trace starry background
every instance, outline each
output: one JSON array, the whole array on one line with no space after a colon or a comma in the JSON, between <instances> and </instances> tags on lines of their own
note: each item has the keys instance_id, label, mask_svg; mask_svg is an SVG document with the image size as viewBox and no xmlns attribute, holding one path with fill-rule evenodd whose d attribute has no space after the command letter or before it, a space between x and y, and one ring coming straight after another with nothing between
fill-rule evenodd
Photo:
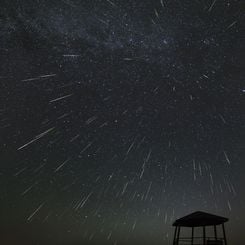
<instances>
[{"instance_id":1,"label":"starry background","mask_svg":"<svg viewBox=\"0 0 245 245\"><path fill-rule=\"evenodd\" d=\"M245 219L244 170L244 69L244 33L244 2L223 0L154 0L128 1L110 0L8 1L1 1L0 13L0 96L0 130L1 157L0 184L1 188L0 203L0 242L6 244L171 244L173 235L172 221L194 211L201 210L228 217L227 232L229 244L243 245L245 238L243 230Z\"/></svg>"}]
</instances>

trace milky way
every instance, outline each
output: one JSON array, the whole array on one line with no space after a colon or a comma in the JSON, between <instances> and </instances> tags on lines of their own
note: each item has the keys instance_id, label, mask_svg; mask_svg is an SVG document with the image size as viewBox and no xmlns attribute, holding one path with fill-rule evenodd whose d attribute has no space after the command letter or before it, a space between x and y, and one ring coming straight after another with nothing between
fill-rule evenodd
<instances>
[{"instance_id":1,"label":"milky way","mask_svg":"<svg viewBox=\"0 0 245 245\"><path fill-rule=\"evenodd\" d=\"M244 52L244 4L240 1L185 1L170 0L146 1L91 0L33 1L24 0L5 3L1 9L0 36L1 68L0 72L1 94L0 114L1 146L1 170L0 175L3 239L8 244L171 244L173 235L172 223L178 218L196 210L201 210L229 217L228 241L243 245L242 224L245 220L244 177Z\"/></svg>"}]
</instances>

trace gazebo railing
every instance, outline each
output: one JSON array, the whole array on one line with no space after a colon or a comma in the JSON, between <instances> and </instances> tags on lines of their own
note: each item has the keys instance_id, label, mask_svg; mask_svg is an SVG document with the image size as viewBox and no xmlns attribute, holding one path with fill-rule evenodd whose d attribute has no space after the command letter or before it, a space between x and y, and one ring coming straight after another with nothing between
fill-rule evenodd
<instances>
[{"instance_id":1,"label":"gazebo railing","mask_svg":"<svg viewBox=\"0 0 245 245\"><path fill-rule=\"evenodd\" d=\"M179 239L174 241L174 245L185 245L189 244L194 245L204 245L202 244L209 245L223 245L224 243L224 239L222 238L209 237L205 237L205 240L203 240L203 237L193 237L193 239L189 237L180 237Z\"/></svg>"}]
</instances>

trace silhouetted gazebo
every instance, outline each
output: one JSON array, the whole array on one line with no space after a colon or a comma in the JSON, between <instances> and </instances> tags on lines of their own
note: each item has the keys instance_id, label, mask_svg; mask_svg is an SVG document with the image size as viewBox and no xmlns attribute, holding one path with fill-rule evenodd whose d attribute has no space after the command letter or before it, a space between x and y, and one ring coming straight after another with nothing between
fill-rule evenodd
<instances>
[{"instance_id":1,"label":"silhouetted gazebo","mask_svg":"<svg viewBox=\"0 0 245 245\"><path fill-rule=\"evenodd\" d=\"M219 216L199 211L197 211L181 218L176 220L173 224L174 227L175 225L175 230L174 234L173 245L178 245L182 244L189 245L187 244L196 245L227 245L224 223L228 221L228 218L226 218ZM181 227L187 227L191 228L191 237L180 237L180 231ZM202 236L196 237L194 235L195 227L202 227ZM206 226L213 226L213 236L207 236L206 231ZM218 226L221 225L222 227L222 235L218 237L217 232L217 226Z\"/></svg>"}]
</instances>

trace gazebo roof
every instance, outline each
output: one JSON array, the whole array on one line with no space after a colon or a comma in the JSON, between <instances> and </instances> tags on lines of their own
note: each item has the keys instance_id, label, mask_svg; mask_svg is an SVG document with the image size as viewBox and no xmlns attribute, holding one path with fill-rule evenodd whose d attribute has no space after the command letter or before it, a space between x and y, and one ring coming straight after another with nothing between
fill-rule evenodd
<instances>
[{"instance_id":1,"label":"gazebo roof","mask_svg":"<svg viewBox=\"0 0 245 245\"><path fill-rule=\"evenodd\" d=\"M193 227L204 226L219 225L224 223L228 221L228 218L223 217L207 213L199 211L197 211L181 218L176 220L173 224L173 226Z\"/></svg>"}]
</instances>

